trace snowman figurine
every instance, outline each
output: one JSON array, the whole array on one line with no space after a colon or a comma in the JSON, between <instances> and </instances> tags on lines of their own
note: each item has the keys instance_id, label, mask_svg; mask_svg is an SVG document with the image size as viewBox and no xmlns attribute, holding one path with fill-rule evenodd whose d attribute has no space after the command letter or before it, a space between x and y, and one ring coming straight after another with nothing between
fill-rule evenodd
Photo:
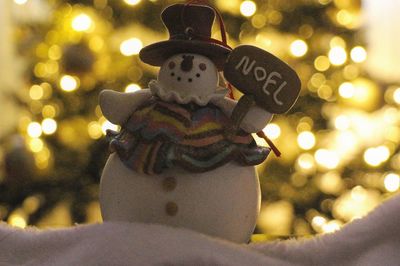
<instances>
[{"instance_id":1,"label":"snowman figurine","mask_svg":"<svg viewBox=\"0 0 400 266\"><path fill-rule=\"evenodd\" d=\"M231 50L225 43L210 38L211 28L215 15L214 10L208 6L191 4L176 4L168 7L162 12L162 19L170 34L169 40L151 44L141 50L140 57L145 63L161 67L157 79L149 82L149 88L131 93L123 93L107 90L101 92L100 99L100 107L105 117L111 122L121 126L120 132L109 132L111 154L102 173L100 189L101 210L104 221L120 221L164 224L170 226L187 228L209 235L241 243L248 241L254 229L260 206L260 188L257 174L254 166L264 161L270 152L270 148L257 146L251 134L260 131L272 119L272 114L256 106L252 106L245 116L237 132L226 132L231 125L230 115L238 102L226 97L228 90L219 87L219 72Z\"/></svg>"}]
</instances>

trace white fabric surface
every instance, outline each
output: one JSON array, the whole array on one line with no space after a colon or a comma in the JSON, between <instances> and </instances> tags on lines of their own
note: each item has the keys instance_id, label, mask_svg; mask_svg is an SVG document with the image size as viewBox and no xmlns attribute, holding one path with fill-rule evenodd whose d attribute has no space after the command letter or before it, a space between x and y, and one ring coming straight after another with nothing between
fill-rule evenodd
<instances>
[{"instance_id":1,"label":"white fabric surface","mask_svg":"<svg viewBox=\"0 0 400 266\"><path fill-rule=\"evenodd\" d=\"M0 265L275 265L389 265L400 265L400 197L398 196L387 201L363 219L356 220L335 233L312 238L307 240L294 240L240 245L209 237L192 231L158 225L131 223L107 223L92 225L80 225L70 228L59 230L38 230L34 228L20 229L12 228L4 224L0 224Z\"/></svg>"}]
</instances>

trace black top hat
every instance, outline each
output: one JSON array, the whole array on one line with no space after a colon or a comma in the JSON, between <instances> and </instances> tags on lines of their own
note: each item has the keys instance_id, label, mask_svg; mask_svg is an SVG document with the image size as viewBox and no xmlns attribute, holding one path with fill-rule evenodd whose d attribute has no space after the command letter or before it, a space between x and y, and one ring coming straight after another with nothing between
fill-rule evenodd
<instances>
[{"instance_id":1,"label":"black top hat","mask_svg":"<svg viewBox=\"0 0 400 266\"><path fill-rule=\"evenodd\" d=\"M142 61L153 66L160 66L170 57L175 54L182 53L192 53L204 55L214 62L218 70L222 70L224 62L232 49L225 43L211 38L211 30L215 15L214 10L210 7L205 5L183 4L174 4L164 9L161 15L161 19L167 28L170 36L169 40L158 42L147 46L142 49L139 54Z\"/></svg>"}]
</instances>

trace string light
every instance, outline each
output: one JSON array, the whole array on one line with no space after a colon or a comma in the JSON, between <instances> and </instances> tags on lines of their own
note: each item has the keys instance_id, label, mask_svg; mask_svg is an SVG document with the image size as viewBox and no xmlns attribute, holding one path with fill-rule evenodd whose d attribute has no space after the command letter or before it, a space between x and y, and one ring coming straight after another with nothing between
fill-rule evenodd
<instances>
[{"instance_id":1,"label":"string light","mask_svg":"<svg viewBox=\"0 0 400 266\"><path fill-rule=\"evenodd\" d=\"M313 148L316 142L315 137L313 133L309 131L304 131L300 133L297 138L297 141L301 149L308 150Z\"/></svg>"},{"instance_id":2,"label":"string light","mask_svg":"<svg viewBox=\"0 0 400 266\"><path fill-rule=\"evenodd\" d=\"M42 130L44 134L49 135L54 134L56 132L57 128L57 123L54 119L48 118L47 118L42 121Z\"/></svg>"},{"instance_id":3,"label":"string light","mask_svg":"<svg viewBox=\"0 0 400 266\"><path fill-rule=\"evenodd\" d=\"M77 78L69 75L64 75L60 80L60 85L61 89L67 92L71 92L77 89L78 85Z\"/></svg>"},{"instance_id":4,"label":"string light","mask_svg":"<svg viewBox=\"0 0 400 266\"><path fill-rule=\"evenodd\" d=\"M333 151L325 149L320 149L316 151L314 156L317 163L321 166L328 169L334 169L338 166L340 161L338 155Z\"/></svg>"},{"instance_id":5,"label":"string light","mask_svg":"<svg viewBox=\"0 0 400 266\"><path fill-rule=\"evenodd\" d=\"M330 65L329 58L326 56L319 56L315 59L314 63L314 67L319 71L325 71L329 69Z\"/></svg>"},{"instance_id":6,"label":"string light","mask_svg":"<svg viewBox=\"0 0 400 266\"><path fill-rule=\"evenodd\" d=\"M122 42L120 46L120 51L123 55L128 56L130 56L135 55L139 53L143 46L143 45L140 39L136 38L132 38Z\"/></svg>"},{"instance_id":7,"label":"string light","mask_svg":"<svg viewBox=\"0 0 400 266\"><path fill-rule=\"evenodd\" d=\"M281 134L281 130L279 126L280 125L278 125L274 123L269 123L263 130L263 132L271 139L275 139L279 138L280 134Z\"/></svg>"},{"instance_id":8,"label":"string light","mask_svg":"<svg viewBox=\"0 0 400 266\"><path fill-rule=\"evenodd\" d=\"M248 17L252 16L255 12L256 12L257 8L256 4L252 1L250 1L246 0L245 2L244 0L240 6L240 11L243 16Z\"/></svg>"},{"instance_id":9,"label":"string light","mask_svg":"<svg viewBox=\"0 0 400 266\"><path fill-rule=\"evenodd\" d=\"M363 47L359 46L356 46L351 50L350 55L352 60L357 63L360 63L366 60L367 56L367 52L366 51Z\"/></svg>"},{"instance_id":10,"label":"string light","mask_svg":"<svg viewBox=\"0 0 400 266\"><path fill-rule=\"evenodd\" d=\"M29 1L27 0L14 0L15 3L19 5L23 5L27 3Z\"/></svg>"},{"instance_id":11,"label":"string light","mask_svg":"<svg viewBox=\"0 0 400 266\"><path fill-rule=\"evenodd\" d=\"M29 142L29 148L30 148L32 152L39 152L43 149L44 145L43 141L41 139L37 138L32 138Z\"/></svg>"},{"instance_id":12,"label":"string light","mask_svg":"<svg viewBox=\"0 0 400 266\"><path fill-rule=\"evenodd\" d=\"M132 84L134 83L127 85L125 89L125 92L135 92L140 90L142 88L137 84Z\"/></svg>"},{"instance_id":13,"label":"string light","mask_svg":"<svg viewBox=\"0 0 400 266\"><path fill-rule=\"evenodd\" d=\"M42 98L43 96L43 88L41 86L37 85L34 85L30 88L29 92L29 96L30 94L31 99L36 100L38 100Z\"/></svg>"},{"instance_id":14,"label":"string light","mask_svg":"<svg viewBox=\"0 0 400 266\"><path fill-rule=\"evenodd\" d=\"M344 98L348 99L353 97L355 93L355 89L353 84L349 82L343 82L339 87L339 95Z\"/></svg>"},{"instance_id":15,"label":"string light","mask_svg":"<svg viewBox=\"0 0 400 266\"><path fill-rule=\"evenodd\" d=\"M290 50L291 54L295 56L296 57L301 57L305 55L307 53L308 49L307 43L304 41L299 39L294 41L293 41L290 46Z\"/></svg>"},{"instance_id":16,"label":"string light","mask_svg":"<svg viewBox=\"0 0 400 266\"><path fill-rule=\"evenodd\" d=\"M315 164L314 158L311 154L305 153L299 156L297 160L297 165L298 163L299 167L305 170L309 170L314 168Z\"/></svg>"},{"instance_id":17,"label":"string light","mask_svg":"<svg viewBox=\"0 0 400 266\"><path fill-rule=\"evenodd\" d=\"M400 178L398 174L392 173L388 173L384 178L384 185L386 190L390 192L394 192L398 190L400 186Z\"/></svg>"},{"instance_id":18,"label":"string light","mask_svg":"<svg viewBox=\"0 0 400 266\"><path fill-rule=\"evenodd\" d=\"M7 221L9 224L16 227L25 228L27 225L26 217L23 217L26 215L24 215L18 211L14 211L9 217Z\"/></svg>"},{"instance_id":19,"label":"string light","mask_svg":"<svg viewBox=\"0 0 400 266\"><path fill-rule=\"evenodd\" d=\"M332 64L336 66L342 65L346 62L347 58L347 54L344 48L339 46L337 46L330 49L328 56L331 63Z\"/></svg>"},{"instance_id":20,"label":"string light","mask_svg":"<svg viewBox=\"0 0 400 266\"><path fill-rule=\"evenodd\" d=\"M93 121L88 124L88 132L89 136L93 139L100 139L103 135L103 130L101 125L96 121Z\"/></svg>"},{"instance_id":21,"label":"string light","mask_svg":"<svg viewBox=\"0 0 400 266\"><path fill-rule=\"evenodd\" d=\"M364 153L363 157L365 162L369 165L374 167L378 166L384 162L389 159L390 153L390 151L388 147L381 145L383 146L368 148Z\"/></svg>"},{"instance_id":22,"label":"string light","mask_svg":"<svg viewBox=\"0 0 400 266\"><path fill-rule=\"evenodd\" d=\"M133 6L138 4L142 1L140 0L124 0L125 3L131 6Z\"/></svg>"},{"instance_id":23,"label":"string light","mask_svg":"<svg viewBox=\"0 0 400 266\"><path fill-rule=\"evenodd\" d=\"M102 131L104 135L106 135L106 131L109 129L115 131L119 130L118 129L118 125L113 124L107 120L105 121L101 124Z\"/></svg>"},{"instance_id":24,"label":"string light","mask_svg":"<svg viewBox=\"0 0 400 266\"><path fill-rule=\"evenodd\" d=\"M37 138L41 136L42 134L42 130L41 125L37 122L31 122L28 126L27 131L28 135L33 138Z\"/></svg>"},{"instance_id":25,"label":"string light","mask_svg":"<svg viewBox=\"0 0 400 266\"><path fill-rule=\"evenodd\" d=\"M393 100L398 104L400 104L400 87L398 88L396 88L393 93Z\"/></svg>"},{"instance_id":26,"label":"string light","mask_svg":"<svg viewBox=\"0 0 400 266\"><path fill-rule=\"evenodd\" d=\"M80 32L87 31L91 28L92 24L92 19L86 14L81 14L77 16L72 20L71 25L74 30Z\"/></svg>"}]
</instances>

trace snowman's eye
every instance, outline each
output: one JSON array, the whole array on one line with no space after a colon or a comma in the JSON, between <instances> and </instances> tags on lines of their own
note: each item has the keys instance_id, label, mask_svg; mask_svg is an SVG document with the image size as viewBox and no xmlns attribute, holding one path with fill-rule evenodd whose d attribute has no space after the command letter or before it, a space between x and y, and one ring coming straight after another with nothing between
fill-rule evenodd
<instances>
[{"instance_id":1,"label":"snowman's eye","mask_svg":"<svg viewBox=\"0 0 400 266\"><path fill-rule=\"evenodd\" d=\"M197 72L196 77L200 77L200 73L198 73Z\"/></svg>"},{"instance_id":2,"label":"snowman's eye","mask_svg":"<svg viewBox=\"0 0 400 266\"><path fill-rule=\"evenodd\" d=\"M206 68L206 64L202 63L200 63L199 66L200 70L205 71L207 67Z\"/></svg>"},{"instance_id":3,"label":"snowman's eye","mask_svg":"<svg viewBox=\"0 0 400 266\"><path fill-rule=\"evenodd\" d=\"M168 66L171 70L172 69L176 66L175 62L171 61L172 62L169 62Z\"/></svg>"}]
</instances>

